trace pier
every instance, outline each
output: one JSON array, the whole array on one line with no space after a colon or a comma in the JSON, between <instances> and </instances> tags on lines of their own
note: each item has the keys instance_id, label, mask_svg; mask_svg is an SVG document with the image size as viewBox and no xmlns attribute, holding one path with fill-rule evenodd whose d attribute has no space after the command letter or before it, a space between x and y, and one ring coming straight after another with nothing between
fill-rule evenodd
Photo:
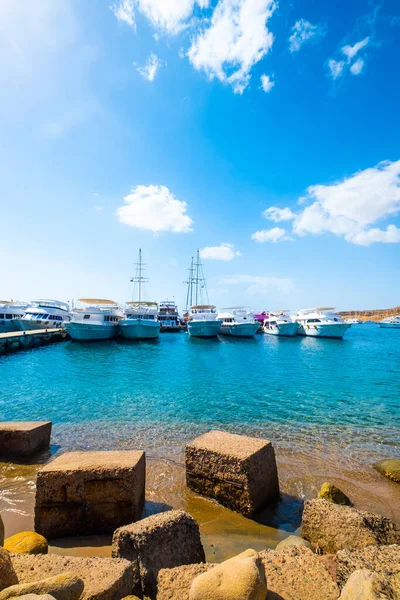
<instances>
[{"instance_id":1,"label":"pier","mask_svg":"<svg viewBox=\"0 0 400 600\"><path fill-rule=\"evenodd\" d=\"M0 333L0 354L37 347L52 343L64 341L69 337L67 333L64 329L56 328L34 330Z\"/></svg>"}]
</instances>

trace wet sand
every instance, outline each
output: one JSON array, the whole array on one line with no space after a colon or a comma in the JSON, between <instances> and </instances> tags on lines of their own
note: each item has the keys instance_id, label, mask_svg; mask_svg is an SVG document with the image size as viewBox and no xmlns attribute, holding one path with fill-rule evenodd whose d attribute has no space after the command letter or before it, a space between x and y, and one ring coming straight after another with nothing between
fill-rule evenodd
<instances>
[{"instance_id":1,"label":"wet sand","mask_svg":"<svg viewBox=\"0 0 400 600\"><path fill-rule=\"evenodd\" d=\"M215 502L199 497L186 489L182 447L174 449L169 458L147 455L146 503L143 517L171 508L185 509L194 516L199 524L208 562L221 561L250 547L260 550L266 548L274 548L278 542L300 527L302 505L305 499L315 497L322 483L328 480L339 486L352 500L358 509L370 511L389 517L400 525L400 485L387 480L370 466L363 463L358 464L354 459L344 460L340 449L335 447L324 448L311 446L305 450L304 444L301 452L286 447L276 448L278 466L282 497L279 503L258 515L255 521L246 518L220 506ZM7 537L21 531L33 529L33 517L36 473L39 466L50 458L50 453L44 453L37 464L23 465L8 463L0 463L0 509L5 525ZM111 536L94 536L51 541L50 552L64 555L111 556Z\"/></svg>"}]
</instances>

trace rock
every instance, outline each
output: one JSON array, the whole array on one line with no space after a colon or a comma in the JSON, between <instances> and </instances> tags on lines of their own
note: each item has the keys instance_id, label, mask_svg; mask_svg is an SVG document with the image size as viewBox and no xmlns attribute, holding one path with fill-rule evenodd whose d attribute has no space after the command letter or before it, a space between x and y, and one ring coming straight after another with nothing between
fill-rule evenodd
<instances>
[{"instance_id":1,"label":"rock","mask_svg":"<svg viewBox=\"0 0 400 600\"><path fill-rule=\"evenodd\" d=\"M382 474L386 477L395 482L400 484L400 459L389 459L383 460L378 462L374 464L374 468L378 470Z\"/></svg>"},{"instance_id":2,"label":"rock","mask_svg":"<svg viewBox=\"0 0 400 600\"><path fill-rule=\"evenodd\" d=\"M110 533L122 525L134 522L140 517L144 502L145 488L145 454L140 451L101 451L97 452L71 452L63 454L39 470L37 479L35 513L35 530L43 535L48 539L76 535L88 535L102 533Z\"/></svg>"},{"instance_id":3,"label":"rock","mask_svg":"<svg viewBox=\"0 0 400 600\"><path fill-rule=\"evenodd\" d=\"M34 532L22 532L5 539L4 546L10 553L25 554L47 554L48 548L47 540L42 536Z\"/></svg>"},{"instance_id":4,"label":"rock","mask_svg":"<svg viewBox=\"0 0 400 600\"><path fill-rule=\"evenodd\" d=\"M124 558L133 562L138 565L140 581L139 585L142 593L154 597L156 592L156 581L159 570L165 568L171 568L182 565L205 561L204 549L201 542L199 528L192 516L183 511L169 511L151 516L134 524L122 527L115 531L112 544L112 553L114 557Z\"/></svg>"},{"instance_id":5,"label":"rock","mask_svg":"<svg viewBox=\"0 0 400 600\"><path fill-rule=\"evenodd\" d=\"M203 573L207 572L215 566L214 564L210 564L198 563L200 564L186 565L170 569L163 569L159 571L157 582L157 600L189 600L189 592L192 583L197 576Z\"/></svg>"},{"instance_id":6,"label":"rock","mask_svg":"<svg viewBox=\"0 0 400 600\"><path fill-rule=\"evenodd\" d=\"M313 548L309 542L299 536L294 535L290 535L279 543L276 547L275 550L280 550L284 549L282 548L303 546L308 548L313 551Z\"/></svg>"},{"instance_id":7,"label":"rock","mask_svg":"<svg viewBox=\"0 0 400 600\"><path fill-rule=\"evenodd\" d=\"M337 487L333 484L326 482L322 484L322 485L320 490L318 494L318 498L326 500L334 503L343 505L352 506L352 503L348 497Z\"/></svg>"},{"instance_id":8,"label":"rock","mask_svg":"<svg viewBox=\"0 0 400 600\"><path fill-rule=\"evenodd\" d=\"M0 593L3 589L18 583L18 579L12 564L10 555L4 548L0 547Z\"/></svg>"},{"instance_id":9,"label":"rock","mask_svg":"<svg viewBox=\"0 0 400 600\"><path fill-rule=\"evenodd\" d=\"M364 511L359 511L354 508L335 504L322 499L305 501L301 529L302 537L317 545L319 549L326 553L334 553L347 548L360 548L370 545L399 543L400 535L394 524L390 519Z\"/></svg>"},{"instance_id":10,"label":"rock","mask_svg":"<svg viewBox=\"0 0 400 600\"><path fill-rule=\"evenodd\" d=\"M13 600L17 598L19 599L17 600L56 600L53 595L47 594L40 594L40 595L32 593L33 594L25 594L21 596L15 596L9 599L9 600Z\"/></svg>"},{"instance_id":11,"label":"rock","mask_svg":"<svg viewBox=\"0 0 400 600\"><path fill-rule=\"evenodd\" d=\"M28 457L33 455L45 448L49 448L52 425L49 421L42 422L0 422L0 457Z\"/></svg>"},{"instance_id":12,"label":"rock","mask_svg":"<svg viewBox=\"0 0 400 600\"><path fill-rule=\"evenodd\" d=\"M0 593L0 600L8 600L12 598L30 594L35 594L40 595L45 594L49 594L57 600L79 600L82 594L84 587L84 581L72 573L65 573L30 583L20 583L7 588Z\"/></svg>"},{"instance_id":13,"label":"rock","mask_svg":"<svg viewBox=\"0 0 400 600\"><path fill-rule=\"evenodd\" d=\"M264 567L257 553L253 550L246 550L246 551L216 566L207 572L200 575L195 578L191 586L189 594L189 600L265 600L267 595L267 584Z\"/></svg>"},{"instance_id":14,"label":"rock","mask_svg":"<svg viewBox=\"0 0 400 600\"><path fill-rule=\"evenodd\" d=\"M70 571L83 580L85 585L82 600L113 600L132 594L134 575L134 567L128 561L108 558L65 557L58 555L41 555L13 554L12 563L20 583L29 583L57 575L64 572Z\"/></svg>"},{"instance_id":15,"label":"rock","mask_svg":"<svg viewBox=\"0 0 400 600\"><path fill-rule=\"evenodd\" d=\"M362 569L366 569L384 577L392 586L395 592L400 595L400 545L383 545L381 546L370 546L360 549L356 549L342 550L337 553L337 581L340 587L344 586L351 575L356 571Z\"/></svg>"},{"instance_id":16,"label":"rock","mask_svg":"<svg viewBox=\"0 0 400 600\"><path fill-rule=\"evenodd\" d=\"M0 546L3 546L4 544L4 536L5 532L4 528L4 524L0 513Z\"/></svg>"},{"instance_id":17,"label":"rock","mask_svg":"<svg viewBox=\"0 0 400 600\"><path fill-rule=\"evenodd\" d=\"M198 494L215 499L223 505L248 517L252 517L257 511L269 503L277 500L279 496L279 484L274 449L271 443L264 439L231 434L220 431L211 431L194 440L185 447L186 478L187 486Z\"/></svg>"},{"instance_id":18,"label":"rock","mask_svg":"<svg viewBox=\"0 0 400 600\"><path fill-rule=\"evenodd\" d=\"M337 579L337 562L336 554L326 554L324 555L318 556L319 561L323 564L328 571L332 578L335 583Z\"/></svg>"},{"instance_id":19,"label":"rock","mask_svg":"<svg viewBox=\"0 0 400 600\"><path fill-rule=\"evenodd\" d=\"M318 557L309 548L301 547L289 547L278 551L268 550L260 552L259 555L264 565L268 586L268 600L336 600L339 596L339 588L328 570Z\"/></svg>"},{"instance_id":20,"label":"rock","mask_svg":"<svg viewBox=\"0 0 400 600\"><path fill-rule=\"evenodd\" d=\"M398 598L390 584L382 576L365 569L353 572L343 589L339 600L395 600Z\"/></svg>"}]
</instances>

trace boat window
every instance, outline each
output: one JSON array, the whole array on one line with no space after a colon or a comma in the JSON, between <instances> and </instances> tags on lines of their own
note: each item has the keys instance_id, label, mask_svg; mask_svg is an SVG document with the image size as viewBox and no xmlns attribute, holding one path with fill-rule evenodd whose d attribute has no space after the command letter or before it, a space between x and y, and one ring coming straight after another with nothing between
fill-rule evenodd
<instances>
[{"instance_id":1,"label":"boat window","mask_svg":"<svg viewBox=\"0 0 400 600\"><path fill-rule=\"evenodd\" d=\"M6 319L12 319L12 314L6 314Z\"/></svg>"},{"instance_id":2,"label":"boat window","mask_svg":"<svg viewBox=\"0 0 400 600\"><path fill-rule=\"evenodd\" d=\"M4 314L0 314L0 319L4 319Z\"/></svg>"},{"instance_id":3,"label":"boat window","mask_svg":"<svg viewBox=\"0 0 400 600\"><path fill-rule=\"evenodd\" d=\"M337 318L333 318L333 320L337 322L339 320Z\"/></svg>"},{"instance_id":4,"label":"boat window","mask_svg":"<svg viewBox=\"0 0 400 600\"><path fill-rule=\"evenodd\" d=\"M86 314L85 316L84 314L84 319L90 319L90 315Z\"/></svg>"}]
</instances>

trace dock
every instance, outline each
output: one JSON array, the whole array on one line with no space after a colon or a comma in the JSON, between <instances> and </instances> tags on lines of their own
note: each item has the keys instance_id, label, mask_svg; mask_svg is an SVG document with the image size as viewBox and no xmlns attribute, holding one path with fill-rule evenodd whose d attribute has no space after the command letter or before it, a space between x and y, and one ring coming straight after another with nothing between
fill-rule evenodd
<instances>
[{"instance_id":1,"label":"dock","mask_svg":"<svg viewBox=\"0 0 400 600\"><path fill-rule=\"evenodd\" d=\"M63 341L69 338L68 334L64 329L56 328L50 328L44 329L23 331L0 333L0 354L37 347L49 344Z\"/></svg>"}]
</instances>

